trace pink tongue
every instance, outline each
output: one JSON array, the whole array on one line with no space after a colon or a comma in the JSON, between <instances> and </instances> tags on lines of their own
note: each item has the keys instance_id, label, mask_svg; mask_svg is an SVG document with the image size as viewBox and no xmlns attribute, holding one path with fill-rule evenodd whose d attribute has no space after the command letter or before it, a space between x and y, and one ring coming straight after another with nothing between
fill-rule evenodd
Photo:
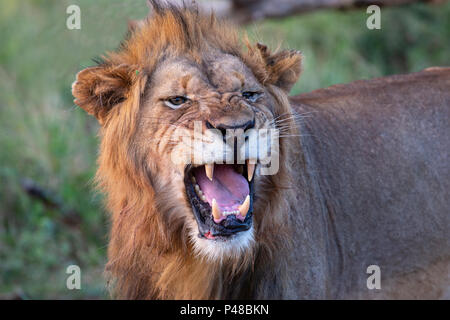
<instances>
[{"instance_id":1,"label":"pink tongue","mask_svg":"<svg viewBox=\"0 0 450 320\"><path fill-rule=\"evenodd\" d=\"M220 165L216 164L214 167L213 181L210 181L206 175L204 166L194 169L193 173L196 179L196 183L199 185L209 204L212 205L212 198L216 199L217 203L222 210L236 210L239 205L244 201L249 192L249 185L245 177L235 171L232 165L228 165L224 164Z\"/></svg>"}]
</instances>

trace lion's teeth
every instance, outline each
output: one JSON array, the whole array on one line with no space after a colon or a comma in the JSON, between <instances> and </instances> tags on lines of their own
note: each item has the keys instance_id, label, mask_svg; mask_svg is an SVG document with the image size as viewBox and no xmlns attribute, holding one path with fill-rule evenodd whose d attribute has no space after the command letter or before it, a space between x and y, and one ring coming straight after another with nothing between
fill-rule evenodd
<instances>
[{"instance_id":1,"label":"lion's teeth","mask_svg":"<svg viewBox=\"0 0 450 320\"><path fill-rule=\"evenodd\" d=\"M202 196L203 198L203 193L198 184L195 184L194 187L195 191L199 198L201 198L203 201Z\"/></svg>"},{"instance_id":2,"label":"lion's teeth","mask_svg":"<svg viewBox=\"0 0 450 320\"><path fill-rule=\"evenodd\" d=\"M235 215L241 213L237 210L232 210L234 211L224 211L223 210L222 215L226 216L231 215Z\"/></svg>"},{"instance_id":3,"label":"lion's teeth","mask_svg":"<svg viewBox=\"0 0 450 320\"><path fill-rule=\"evenodd\" d=\"M205 164L205 170L206 174L210 181L214 180L213 179L214 165L215 164Z\"/></svg>"},{"instance_id":4,"label":"lion's teeth","mask_svg":"<svg viewBox=\"0 0 450 320\"><path fill-rule=\"evenodd\" d=\"M255 163L250 163L254 161L250 160L247 160L247 173L248 181L251 181L253 177L255 169Z\"/></svg>"},{"instance_id":5,"label":"lion's teeth","mask_svg":"<svg viewBox=\"0 0 450 320\"><path fill-rule=\"evenodd\" d=\"M206 198L203 194L201 197L202 202L203 201L206 202Z\"/></svg>"},{"instance_id":6,"label":"lion's teeth","mask_svg":"<svg viewBox=\"0 0 450 320\"><path fill-rule=\"evenodd\" d=\"M191 179L192 183L196 183L196 180L194 176L192 176Z\"/></svg>"},{"instance_id":7,"label":"lion's teeth","mask_svg":"<svg viewBox=\"0 0 450 320\"><path fill-rule=\"evenodd\" d=\"M212 214L215 220L219 220L222 216L222 213L215 199L213 199L212 202Z\"/></svg>"},{"instance_id":8,"label":"lion's teeth","mask_svg":"<svg viewBox=\"0 0 450 320\"><path fill-rule=\"evenodd\" d=\"M238 209L240 213L241 216L245 218L249 210L250 206L250 195L247 195L246 199L245 200L242 205L239 206Z\"/></svg>"}]
</instances>

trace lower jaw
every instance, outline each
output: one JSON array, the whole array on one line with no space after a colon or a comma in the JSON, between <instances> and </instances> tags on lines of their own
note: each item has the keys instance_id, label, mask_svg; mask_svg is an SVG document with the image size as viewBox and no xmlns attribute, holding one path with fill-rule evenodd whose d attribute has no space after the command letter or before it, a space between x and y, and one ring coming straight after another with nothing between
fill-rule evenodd
<instances>
[{"instance_id":1,"label":"lower jaw","mask_svg":"<svg viewBox=\"0 0 450 320\"><path fill-rule=\"evenodd\" d=\"M192 245L192 251L195 256L210 262L216 263L218 262L222 264L227 262L237 263L248 262L251 260L245 260L245 257L249 257L255 248L255 240L254 227L252 227L247 231L235 234L231 237L225 238L221 237L214 239L201 238L197 237L196 227L193 228L195 229L190 231L190 242Z\"/></svg>"},{"instance_id":2,"label":"lower jaw","mask_svg":"<svg viewBox=\"0 0 450 320\"><path fill-rule=\"evenodd\" d=\"M234 215L230 215L221 219L219 223L215 222L212 216L210 208L198 198L191 180L189 173L189 168L187 168L185 174L185 184L187 196L190 202L193 213L197 223L199 232L198 237L209 240L218 241L229 241L235 238L240 234L249 230L252 226L253 196L254 192L253 187L253 180L249 182L250 196L250 207L248 212L244 219L243 219Z\"/></svg>"},{"instance_id":3,"label":"lower jaw","mask_svg":"<svg viewBox=\"0 0 450 320\"><path fill-rule=\"evenodd\" d=\"M192 204L192 211L197 223L198 231L198 237L204 239L208 240L221 241L229 241L235 238L241 234L247 232L252 227L253 221L252 214L250 211L242 222L234 216L228 216L218 224L211 218L206 218L196 211L197 210Z\"/></svg>"}]
</instances>

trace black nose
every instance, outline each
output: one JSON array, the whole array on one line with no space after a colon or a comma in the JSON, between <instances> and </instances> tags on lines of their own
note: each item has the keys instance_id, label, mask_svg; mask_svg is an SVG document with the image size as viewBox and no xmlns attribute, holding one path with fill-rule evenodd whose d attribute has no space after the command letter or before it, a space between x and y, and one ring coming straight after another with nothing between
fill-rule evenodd
<instances>
[{"instance_id":1,"label":"black nose","mask_svg":"<svg viewBox=\"0 0 450 320\"><path fill-rule=\"evenodd\" d=\"M225 137L227 128L228 129L234 130L239 129L243 129L243 131L247 130L248 129L254 128L255 124L255 120L253 119L243 123L239 124L239 123L234 124L230 124L218 123L215 125L211 124L209 121L206 121L206 127L209 129L217 129L221 131L223 136Z\"/></svg>"}]
</instances>

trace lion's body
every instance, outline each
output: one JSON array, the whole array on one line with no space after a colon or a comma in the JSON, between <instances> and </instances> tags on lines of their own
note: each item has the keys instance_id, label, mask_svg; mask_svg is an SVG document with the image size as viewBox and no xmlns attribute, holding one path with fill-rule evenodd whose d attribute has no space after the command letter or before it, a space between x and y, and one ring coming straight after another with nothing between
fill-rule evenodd
<instances>
[{"instance_id":1,"label":"lion's body","mask_svg":"<svg viewBox=\"0 0 450 320\"><path fill-rule=\"evenodd\" d=\"M292 98L292 104L297 113L308 113L309 117L301 123L303 153L307 161L306 170L312 177L308 189L314 192L313 198L317 200L313 215L320 215L321 222L308 228L317 239L303 239L294 246L299 249L306 243L315 243L313 259L319 259L312 265L321 266L316 277L322 280L323 290L315 297L426 298L449 297L450 275L450 116L450 69L437 68L415 74L396 76L336 86ZM369 276L366 272L368 265L379 265L381 272L381 290L367 290L366 281ZM292 293L294 297L304 287L317 287L317 279L312 278L310 282L299 281ZM296 216L305 216L301 209ZM306 261L298 261L301 266Z\"/></svg>"},{"instance_id":2,"label":"lion's body","mask_svg":"<svg viewBox=\"0 0 450 320\"><path fill-rule=\"evenodd\" d=\"M450 254L449 195L449 69L445 69L333 87L289 99L287 95L301 72L301 53L294 51L270 52L264 45L248 45L245 52L231 27L188 8L164 7L152 0L155 11L149 18L133 27L128 38L117 51L109 54L99 65L80 71L73 86L74 102L97 118L102 125L97 177L99 188L106 193L106 203L112 219L107 268L116 297L133 299L294 298L402 297L436 297L445 295L444 289L449 283L448 259ZM252 123L255 129L277 129L281 132L279 140L279 171L265 176L257 169L253 175L254 192L251 215L248 204L244 213L254 221L250 229L232 234L225 240L210 239L200 232L199 214L190 201L186 164L170 161L175 149L182 156L190 153L192 146L186 147L179 138L172 140L172 133L179 129L186 134L193 132L195 120L203 131L209 125L215 127ZM378 265L381 269L381 290L367 290L368 265ZM200 146L213 150L223 148L235 153L220 135L208 142L200 141ZM174 95L184 104L176 108L171 101ZM254 100L246 99L245 92L259 93ZM213 157L196 169L218 161ZM221 222L215 220L208 226L214 230ZM200 219L212 219L209 212Z\"/></svg>"}]
</instances>

